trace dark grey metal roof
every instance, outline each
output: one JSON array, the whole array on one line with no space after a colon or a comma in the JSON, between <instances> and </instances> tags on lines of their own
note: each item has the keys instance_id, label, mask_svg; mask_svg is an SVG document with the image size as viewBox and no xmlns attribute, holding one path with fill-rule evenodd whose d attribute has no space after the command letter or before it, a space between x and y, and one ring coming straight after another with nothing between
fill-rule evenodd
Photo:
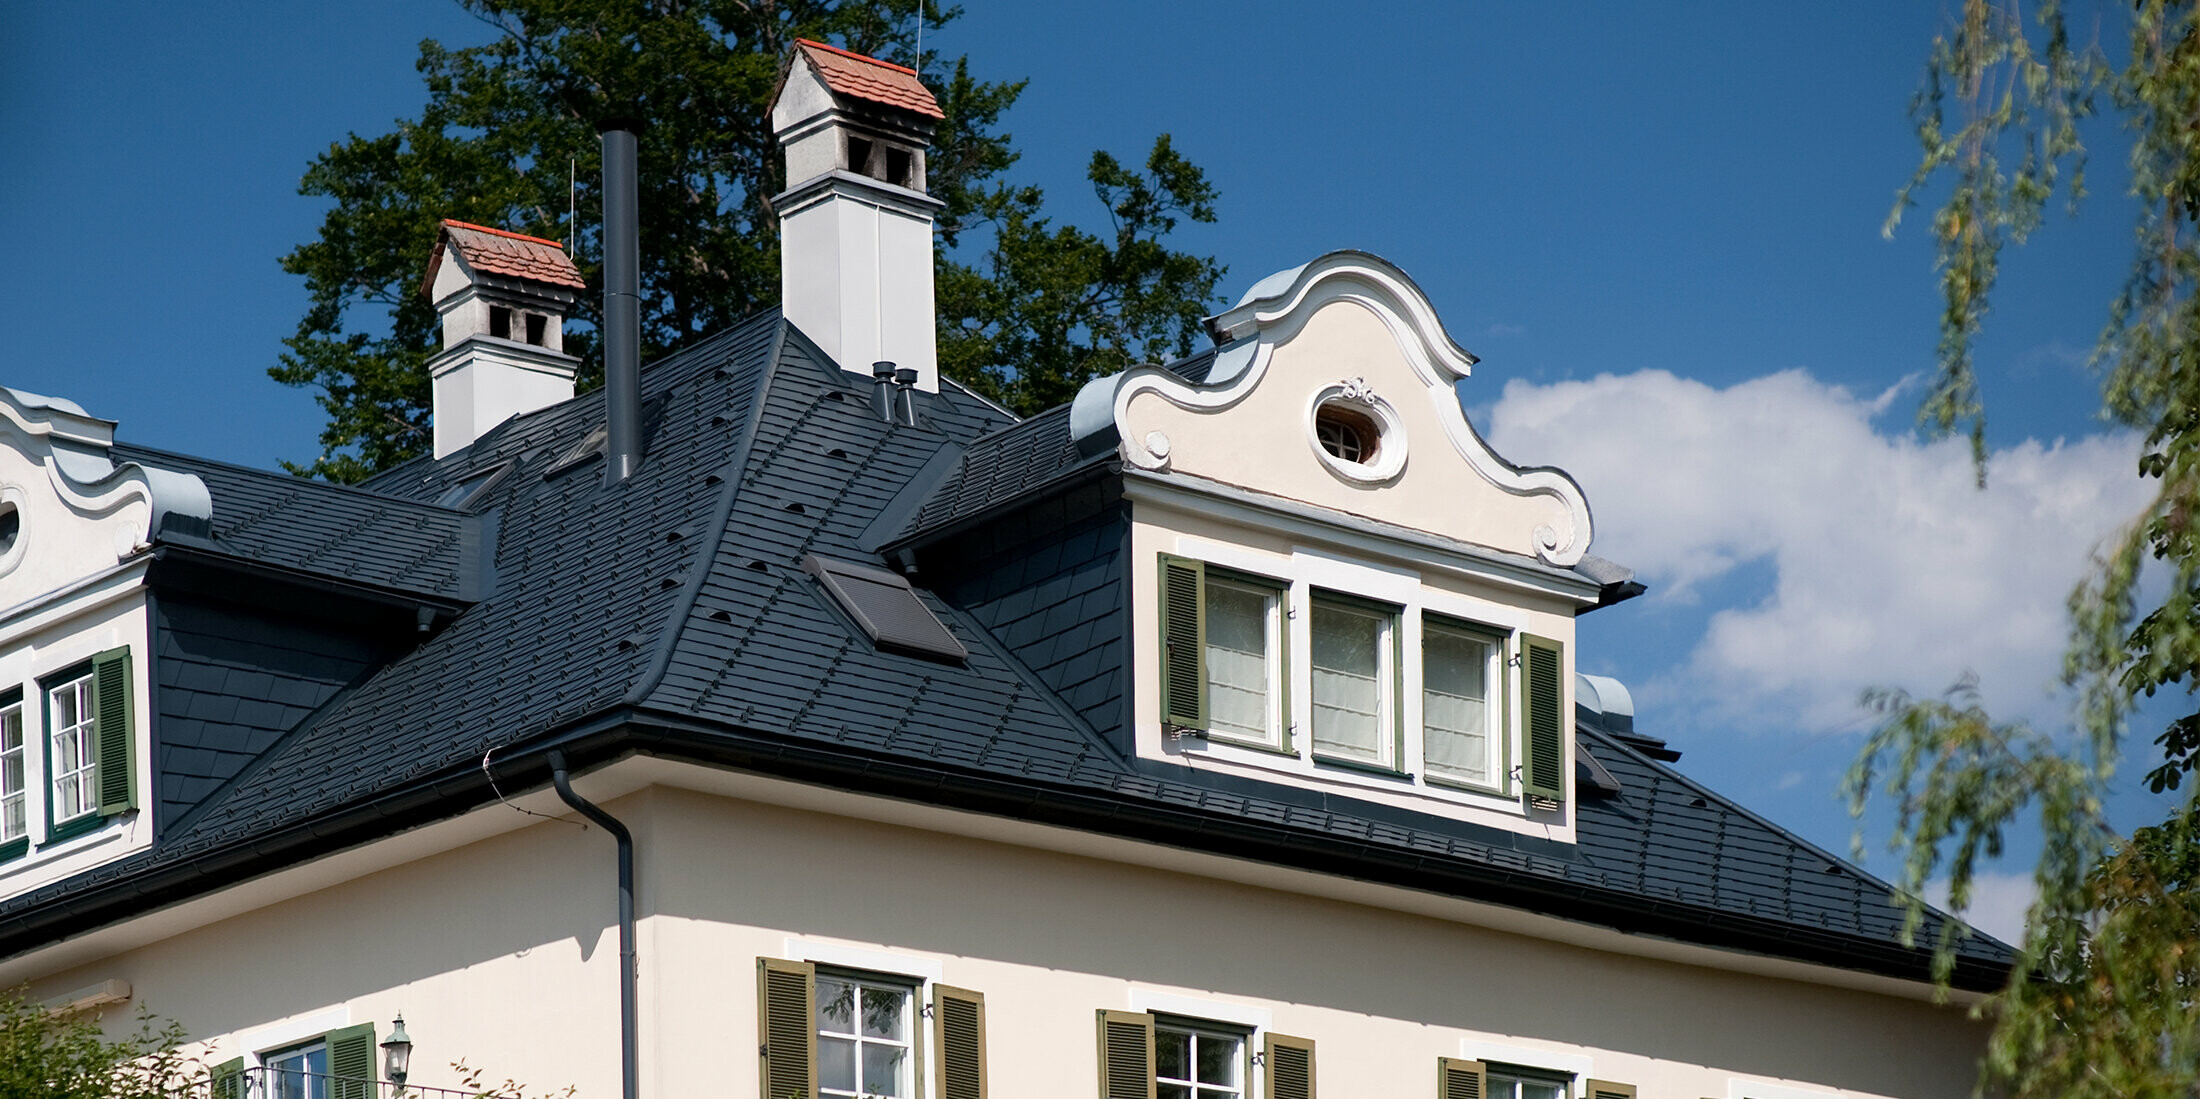
<instances>
[{"instance_id":1,"label":"dark grey metal roof","mask_svg":"<svg viewBox=\"0 0 2200 1099\"><path fill-rule=\"evenodd\" d=\"M1342 874L1479 891L1568 916L1840 964L1868 955L1922 976L1922 956L1899 944L1900 917L1885 885L1702 788L1585 719L1583 735L1622 790L1580 801L1577 844L1568 845L1323 793L1137 759L1124 750L1126 632L1119 514L1104 493L1070 510L1041 490L1084 491L1063 408L1020 423L954 387L924 398L918 426L888 426L869 410L867 377L839 370L793 327L765 313L644 371L646 459L633 479L606 489L593 462L561 474L552 465L603 424L600 393L506 422L446 461L416 461L349 489L162 456L162 463L205 475L216 497L216 543L311 565L392 577L424 576L458 517L423 503L483 469L514 463L471 507L494 533L495 592L362 681L340 686L340 667L295 695L312 717L280 737L247 731L239 742L273 745L212 788L177 791L194 808L150 850L0 904L0 951L83 929L86 911L177 896L276 856L279 836L366 837L418 813L456 813L490 797L480 780L485 753L506 759L559 737L613 736L613 747L832 777L857 789L891 781L972 807L1300 861ZM914 477L954 446L966 453L913 525L933 531L1017 500L1039 500L1026 517L1055 532L1028 544L998 543L984 575L912 596L968 645L959 664L875 646L802 569L807 556L883 564L863 543ZM356 532L382 522L415 523L414 559ZM1964 958L1991 968L2009 957L2000 943L1972 938ZM248 520L223 528L224 500Z\"/></svg>"},{"instance_id":2,"label":"dark grey metal roof","mask_svg":"<svg viewBox=\"0 0 2200 1099\"><path fill-rule=\"evenodd\" d=\"M164 532L160 541L190 545L239 559L359 584L459 599L468 580L469 530L462 513L429 503L117 442L111 450L118 461L136 461L199 476L212 496L211 536L205 539Z\"/></svg>"}]
</instances>

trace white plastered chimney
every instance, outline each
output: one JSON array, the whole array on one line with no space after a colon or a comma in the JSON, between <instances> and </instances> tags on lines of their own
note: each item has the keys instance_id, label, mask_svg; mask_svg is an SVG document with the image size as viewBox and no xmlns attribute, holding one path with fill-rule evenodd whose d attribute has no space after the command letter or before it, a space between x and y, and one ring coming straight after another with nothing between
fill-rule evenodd
<instances>
[{"instance_id":1,"label":"white plastered chimney","mask_svg":"<svg viewBox=\"0 0 2200 1099\"><path fill-rule=\"evenodd\" d=\"M916 389L938 391L933 265L933 216L944 205L926 192L925 158L941 110L912 70L804 39L793 49L774 100L770 118L785 154L789 188L772 200L782 222L782 314L845 369L870 377L874 362L887 361L916 372Z\"/></svg>"},{"instance_id":2,"label":"white plastered chimney","mask_svg":"<svg viewBox=\"0 0 2200 1099\"><path fill-rule=\"evenodd\" d=\"M445 219L422 286L441 316L443 351L429 362L433 391L434 453L438 459L465 447L508 418L572 399L579 360L562 351L562 322L586 284L558 242Z\"/></svg>"}]
</instances>

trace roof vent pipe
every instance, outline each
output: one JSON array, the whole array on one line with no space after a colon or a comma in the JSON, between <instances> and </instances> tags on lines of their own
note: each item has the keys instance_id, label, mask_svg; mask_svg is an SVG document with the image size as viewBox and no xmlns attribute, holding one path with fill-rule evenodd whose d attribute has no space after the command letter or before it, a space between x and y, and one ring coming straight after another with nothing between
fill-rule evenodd
<instances>
[{"instance_id":1,"label":"roof vent pipe","mask_svg":"<svg viewBox=\"0 0 2200 1099\"><path fill-rule=\"evenodd\" d=\"M605 480L607 485L622 483L638 469L642 449L639 382L639 341L637 167L637 136L643 124L635 119L613 118L600 121L603 181L604 332L607 433Z\"/></svg>"},{"instance_id":2,"label":"roof vent pipe","mask_svg":"<svg viewBox=\"0 0 2200 1099\"><path fill-rule=\"evenodd\" d=\"M872 364L872 371L875 383L873 397L874 410L883 422L892 423L896 421L895 404L892 387L897 371L896 363L889 361L879 361Z\"/></svg>"},{"instance_id":3,"label":"roof vent pipe","mask_svg":"<svg viewBox=\"0 0 2200 1099\"><path fill-rule=\"evenodd\" d=\"M913 427L916 425L916 408L914 396L914 387L919 378L919 371L913 368L903 367L897 369L894 374L894 381L898 390L898 423Z\"/></svg>"}]
</instances>

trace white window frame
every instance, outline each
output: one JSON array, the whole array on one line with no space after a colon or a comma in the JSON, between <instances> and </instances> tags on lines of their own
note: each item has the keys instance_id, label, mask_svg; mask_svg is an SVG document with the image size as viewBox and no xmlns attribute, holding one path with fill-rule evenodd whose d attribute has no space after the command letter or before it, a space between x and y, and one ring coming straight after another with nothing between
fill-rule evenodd
<instances>
[{"instance_id":1,"label":"white window frame","mask_svg":"<svg viewBox=\"0 0 2200 1099\"><path fill-rule=\"evenodd\" d=\"M1242 1035L1244 1044L1242 1059L1244 1076L1241 1090L1242 1099L1267 1099L1261 1092L1261 1076L1253 1055L1262 1048L1263 1039L1272 1028L1272 1011L1262 1006L1187 996L1160 990L1133 987L1129 990L1127 1006L1131 1011L1155 1016L1157 1031L1165 1017L1174 1025L1189 1024L1195 1028L1203 1022L1213 1029Z\"/></svg>"},{"instance_id":2,"label":"white window frame","mask_svg":"<svg viewBox=\"0 0 2200 1099\"><path fill-rule=\"evenodd\" d=\"M818 1020L811 1020L819 1050L818 1061L822 1065L824 1043L831 1038L855 1043L854 1074L854 1090L827 1089L823 1083L818 1084L820 1099L863 1099L880 1093L863 1090L863 1051L866 1046L900 1047L904 1055L899 1068L901 1099L912 1099L921 1094L924 1005L921 995L925 982L920 978L826 964L813 975L816 982L834 981L851 987L855 999L854 1012L847 1032L826 1032ZM902 1020L906 1036L900 1041L863 1035L862 1000L865 991L886 991L903 998ZM817 1013L824 1013L821 1001Z\"/></svg>"},{"instance_id":3,"label":"white window frame","mask_svg":"<svg viewBox=\"0 0 2200 1099\"><path fill-rule=\"evenodd\" d=\"M1233 730L1215 730L1210 722L1209 735L1229 742L1288 752L1293 746L1290 716L1286 709L1290 695L1288 678L1292 670L1285 666L1285 655L1291 651L1287 638L1290 621L1291 584L1281 580L1254 581L1237 579L1235 575L1216 576L1211 569L1204 580L1210 590L1218 585L1232 590L1257 594L1263 599L1264 647L1263 653L1266 681L1266 733L1260 737L1249 737ZM1207 688L1212 698L1213 684L1211 674ZM1242 572L1218 565L1230 574Z\"/></svg>"},{"instance_id":4,"label":"white window frame","mask_svg":"<svg viewBox=\"0 0 2200 1099\"><path fill-rule=\"evenodd\" d=\"M259 1090L253 1093L252 1099L282 1099L273 1088L273 1078L283 1071L270 1062L285 1056L309 1055L316 1050L323 1052L323 1071L319 1073L300 1072L304 1076L305 1090L300 1099L327 1099L329 1075L327 1063L328 1044L324 1032L322 1036L280 1047L270 1049L254 1058L260 1062L258 1077Z\"/></svg>"},{"instance_id":5,"label":"white window frame","mask_svg":"<svg viewBox=\"0 0 2200 1099\"><path fill-rule=\"evenodd\" d=\"M929 1048L928 1026L931 1016L935 985L944 982L944 966L938 957L915 955L793 936L784 938L781 957L841 971L855 971L883 977L907 978L913 989L911 1031L916 1060L912 1073L912 1094L919 1097L937 1095L936 1066L938 1058Z\"/></svg>"},{"instance_id":6,"label":"white window frame","mask_svg":"<svg viewBox=\"0 0 2200 1099\"><path fill-rule=\"evenodd\" d=\"M1476 808L1526 820L1529 811L1512 770L1524 756L1522 702L1511 682L1524 635L1541 632L1523 608L1481 601L1425 585L1419 571L1296 545L1287 554L1179 534L1157 548L1160 552L1289 585L1285 608L1289 667L1284 669L1290 713L1281 733L1284 749L1247 745L1231 735L1166 739L1162 749L1332 785L1363 787ZM1316 589L1398 608L1390 621L1397 640L1385 649L1385 659L1405 658L1397 674L1384 669L1397 737L1388 769L1315 755L1312 733L1312 601ZM1493 785L1486 787L1429 772L1425 764L1424 681L1421 665L1424 614L1486 629L1492 636L1497 678L1490 686L1502 700L1492 723Z\"/></svg>"},{"instance_id":7,"label":"white window frame","mask_svg":"<svg viewBox=\"0 0 2200 1099\"><path fill-rule=\"evenodd\" d=\"M29 719L29 708L20 691L11 691L16 697L5 705L0 705L0 722L12 713L15 721L18 744L12 749L6 749L0 740L0 776L4 776L5 761L10 756L15 757L21 777L20 786L11 792L5 788L4 777L0 777L0 844L12 844L20 840L28 847L33 824L36 819L30 797L33 782L39 778L28 746L34 735ZM5 820L7 804L15 801L21 808L22 830L13 835L7 834Z\"/></svg>"},{"instance_id":8,"label":"white window frame","mask_svg":"<svg viewBox=\"0 0 2200 1099\"><path fill-rule=\"evenodd\" d=\"M46 827L50 831L98 813L99 801L95 777L97 749L96 720L92 689L93 671L87 667L83 673L49 685L41 684L45 702L46 760L45 792L47 799ZM60 746L64 736L75 737L79 753L79 767L64 771L59 764ZM79 722L66 726L61 723L58 711L64 692L75 692L79 705ZM64 780L77 784L81 804L77 813L62 816L61 784Z\"/></svg>"},{"instance_id":9,"label":"white window frame","mask_svg":"<svg viewBox=\"0 0 2200 1099\"><path fill-rule=\"evenodd\" d=\"M1157 1092L1163 1084L1187 1087L1192 1092L1192 1099L1199 1099L1200 1090L1216 1086L1197 1082L1198 1044L1202 1041L1227 1041L1237 1045L1235 1061L1240 1078L1234 1088L1238 1099L1255 1099L1254 1034L1241 1027L1204 1019L1167 1014L1155 1016L1154 1026L1156 1066L1155 1083ZM1186 1035L1190 1040L1188 1070L1193 1078L1164 1078L1161 1073L1158 1048L1163 1032Z\"/></svg>"},{"instance_id":10,"label":"white window frame","mask_svg":"<svg viewBox=\"0 0 2200 1099\"><path fill-rule=\"evenodd\" d=\"M1503 683L1507 652L1513 647L1514 638L1498 630L1424 609L1420 616L1419 658L1414 663L1421 674L1421 685L1416 697L1422 713L1417 727L1422 743L1420 771L1429 782L1459 785L1502 793L1510 787L1505 765L1512 756L1507 735L1509 723L1506 719L1510 700ZM1435 769L1427 760L1427 698L1430 691L1426 675L1428 643L1431 630L1453 636L1463 636L1483 645L1486 650L1483 660L1484 756L1483 765L1484 781ZM1432 616L1443 620L1430 622Z\"/></svg>"}]
</instances>

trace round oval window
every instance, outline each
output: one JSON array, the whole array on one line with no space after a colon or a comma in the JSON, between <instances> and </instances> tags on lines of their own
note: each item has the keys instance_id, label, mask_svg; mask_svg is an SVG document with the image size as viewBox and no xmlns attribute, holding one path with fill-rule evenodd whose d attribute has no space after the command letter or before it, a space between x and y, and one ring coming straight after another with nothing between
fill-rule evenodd
<instances>
[{"instance_id":1,"label":"round oval window","mask_svg":"<svg viewBox=\"0 0 2200 1099\"><path fill-rule=\"evenodd\" d=\"M1349 406L1332 402L1323 405L1317 410L1315 426L1318 441L1327 453L1340 460L1363 465L1373 464L1380 446L1380 430L1372 417Z\"/></svg>"},{"instance_id":2,"label":"round oval window","mask_svg":"<svg viewBox=\"0 0 2200 1099\"><path fill-rule=\"evenodd\" d=\"M16 506L11 503L0 503L0 556L12 551L19 537L21 528L21 516Z\"/></svg>"}]
</instances>

